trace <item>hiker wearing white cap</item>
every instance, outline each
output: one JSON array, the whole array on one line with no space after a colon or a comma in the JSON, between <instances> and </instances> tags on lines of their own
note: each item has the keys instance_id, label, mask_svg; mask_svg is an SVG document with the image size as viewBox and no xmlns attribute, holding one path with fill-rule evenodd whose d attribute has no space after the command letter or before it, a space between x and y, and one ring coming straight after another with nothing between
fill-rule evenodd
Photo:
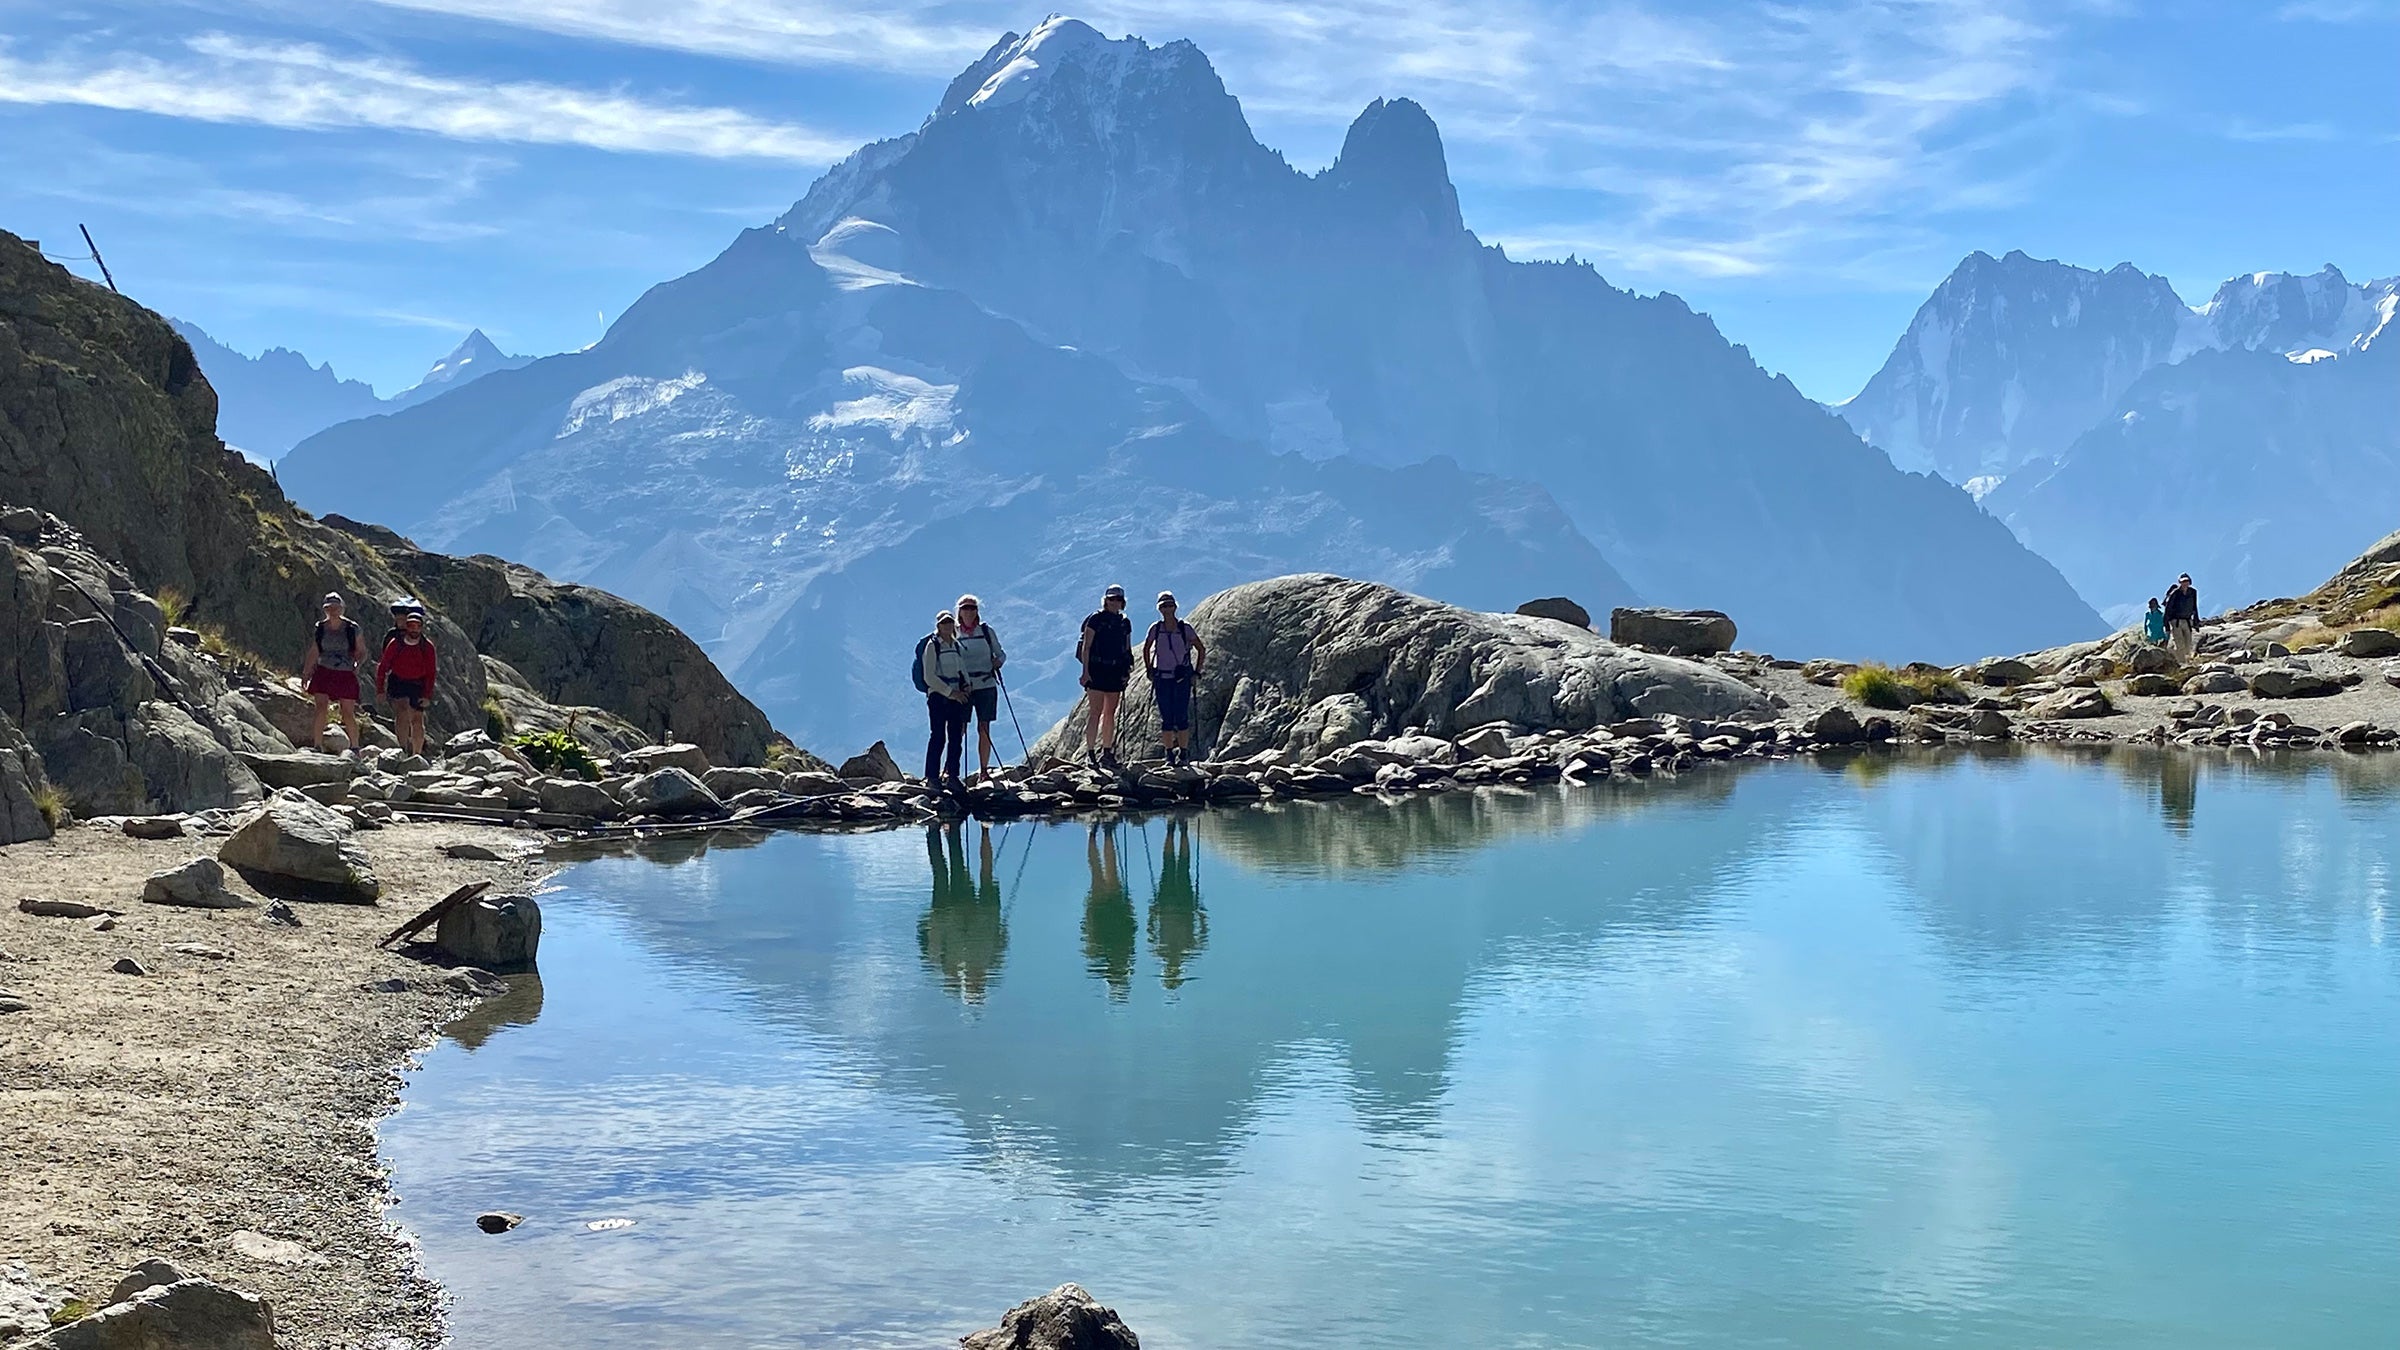
<instances>
[{"instance_id":1,"label":"hiker wearing white cap","mask_svg":"<svg viewBox=\"0 0 2400 1350\"><path fill-rule=\"evenodd\" d=\"M972 594L961 595L954 608L963 681L978 733L979 777L989 779L993 765L992 724L998 712L1000 673L1006 657L995 630L983 620L979 599Z\"/></svg>"},{"instance_id":2,"label":"hiker wearing white cap","mask_svg":"<svg viewBox=\"0 0 2400 1350\"><path fill-rule=\"evenodd\" d=\"M1122 695L1134 666L1130 640L1131 622L1125 615L1126 599L1123 586L1112 584L1105 589L1102 607L1083 620L1076 656L1082 666L1081 684L1086 691L1086 741L1096 763L1110 767L1116 766L1117 721Z\"/></svg>"},{"instance_id":3,"label":"hiker wearing white cap","mask_svg":"<svg viewBox=\"0 0 2400 1350\"><path fill-rule=\"evenodd\" d=\"M322 616L312 629L312 639L304 655L301 672L304 688L314 701L314 723L311 738L312 747L322 752L332 709L337 706L353 751L363 745L359 732L358 704L360 697L359 669L366 656L361 626L344 616L344 598L337 592L328 592L321 602Z\"/></svg>"},{"instance_id":4,"label":"hiker wearing white cap","mask_svg":"<svg viewBox=\"0 0 2400 1350\"><path fill-rule=\"evenodd\" d=\"M1153 685L1161 726L1161 741L1168 764L1188 763L1191 728L1191 703L1195 680L1205 664L1206 649L1195 629L1179 618L1176 599L1170 591L1161 591L1156 604L1161 618L1149 628L1142 649L1143 664Z\"/></svg>"}]
</instances>

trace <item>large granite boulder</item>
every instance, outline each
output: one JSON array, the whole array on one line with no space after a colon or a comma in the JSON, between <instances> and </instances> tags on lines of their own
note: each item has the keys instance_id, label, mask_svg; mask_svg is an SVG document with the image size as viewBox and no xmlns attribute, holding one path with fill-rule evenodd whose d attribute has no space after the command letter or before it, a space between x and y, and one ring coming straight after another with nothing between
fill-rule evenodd
<instances>
[{"instance_id":1,"label":"large granite boulder","mask_svg":"<svg viewBox=\"0 0 2400 1350\"><path fill-rule=\"evenodd\" d=\"M1707 655L1731 650L1737 638L1737 626L1728 615L1716 610L1678 610L1659 608L1616 608L1611 613L1609 637L1614 642L1684 655Z\"/></svg>"},{"instance_id":2,"label":"large granite boulder","mask_svg":"<svg viewBox=\"0 0 2400 1350\"><path fill-rule=\"evenodd\" d=\"M1591 616L1583 606L1568 597L1544 597L1519 604L1515 612L1522 616L1553 619L1587 629L1591 628Z\"/></svg>"},{"instance_id":3,"label":"large granite boulder","mask_svg":"<svg viewBox=\"0 0 2400 1350\"><path fill-rule=\"evenodd\" d=\"M382 891L366 852L353 838L353 826L338 812L289 787L279 790L225 840L217 855L255 887L270 894L286 893L351 902L372 903Z\"/></svg>"},{"instance_id":4,"label":"large granite boulder","mask_svg":"<svg viewBox=\"0 0 2400 1350\"><path fill-rule=\"evenodd\" d=\"M1194 695L1195 749L1222 760L1275 749L1313 756L1362 741L1417 732L1444 739L1496 722L1526 730L1583 729L1633 718L1673 714L1721 720L1768 720L1773 712L1765 694L1708 665L1634 650L1553 621L1460 609L1378 584L1323 574L1303 574L1236 586L1204 600L1188 615L1209 649ZM1120 718L1121 743L1130 750L1156 739L1157 707L1146 681L1136 680L1127 691ZM1081 754L1084 718L1078 706L1032 748L1032 758Z\"/></svg>"},{"instance_id":5,"label":"large granite boulder","mask_svg":"<svg viewBox=\"0 0 2400 1350\"><path fill-rule=\"evenodd\" d=\"M696 745L680 742L666 745L647 746L631 750L617 757L619 771L638 775L668 768L679 769L697 778L707 773L711 766L708 756Z\"/></svg>"},{"instance_id":6,"label":"large granite boulder","mask_svg":"<svg viewBox=\"0 0 2400 1350\"><path fill-rule=\"evenodd\" d=\"M2343 655L2365 659L2376 659L2400 655L2400 633L2380 628L2358 628L2345 633L2340 640L2339 649Z\"/></svg>"},{"instance_id":7,"label":"large granite boulder","mask_svg":"<svg viewBox=\"0 0 2400 1350\"><path fill-rule=\"evenodd\" d=\"M2339 693L2343 687L2337 679L2308 669L2269 665L2250 676L2249 686L2252 693L2261 698L2302 698L2330 696Z\"/></svg>"},{"instance_id":8,"label":"large granite boulder","mask_svg":"<svg viewBox=\"0 0 2400 1350\"><path fill-rule=\"evenodd\" d=\"M246 908L251 904L227 888L222 864L216 859L200 857L152 875L145 882L141 898L146 903L190 908L219 909Z\"/></svg>"},{"instance_id":9,"label":"large granite boulder","mask_svg":"<svg viewBox=\"0 0 2400 1350\"><path fill-rule=\"evenodd\" d=\"M623 795L626 808L633 813L674 818L722 815L724 810L723 802L693 775L679 768L664 768L637 778L626 784Z\"/></svg>"},{"instance_id":10,"label":"large granite boulder","mask_svg":"<svg viewBox=\"0 0 2400 1350\"><path fill-rule=\"evenodd\" d=\"M866 750L845 760L836 771L837 776L846 780L863 780L881 783L900 782L907 776L894 759L884 741L878 740Z\"/></svg>"},{"instance_id":11,"label":"large granite boulder","mask_svg":"<svg viewBox=\"0 0 2400 1350\"><path fill-rule=\"evenodd\" d=\"M962 1350L1139 1350L1139 1340L1112 1309L1100 1304L1087 1292L1071 1282L1019 1305L1003 1316L999 1326L961 1337Z\"/></svg>"}]
</instances>

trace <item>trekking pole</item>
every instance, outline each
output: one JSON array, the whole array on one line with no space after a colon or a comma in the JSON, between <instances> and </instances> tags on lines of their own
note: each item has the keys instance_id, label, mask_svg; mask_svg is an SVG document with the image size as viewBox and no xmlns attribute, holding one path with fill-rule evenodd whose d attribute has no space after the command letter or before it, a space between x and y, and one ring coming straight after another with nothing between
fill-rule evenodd
<instances>
[{"instance_id":1,"label":"trekking pole","mask_svg":"<svg viewBox=\"0 0 2400 1350\"><path fill-rule=\"evenodd\" d=\"M995 677L1003 696L1004 703L1008 709L1012 724L1018 736L1026 767L1030 769L1030 749L1023 735L1022 728L1013 707L1013 699L1009 696L1004 676L995 670Z\"/></svg>"}]
</instances>

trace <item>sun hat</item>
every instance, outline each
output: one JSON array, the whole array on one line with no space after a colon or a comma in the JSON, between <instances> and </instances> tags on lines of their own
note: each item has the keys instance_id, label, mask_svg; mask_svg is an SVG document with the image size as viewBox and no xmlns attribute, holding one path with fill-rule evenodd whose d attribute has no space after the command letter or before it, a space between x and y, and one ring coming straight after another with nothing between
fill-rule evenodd
<instances>
[{"instance_id":1,"label":"sun hat","mask_svg":"<svg viewBox=\"0 0 2400 1350\"><path fill-rule=\"evenodd\" d=\"M1122 600L1126 598L1125 588L1119 584L1111 584L1104 590L1104 599L1113 599Z\"/></svg>"}]
</instances>

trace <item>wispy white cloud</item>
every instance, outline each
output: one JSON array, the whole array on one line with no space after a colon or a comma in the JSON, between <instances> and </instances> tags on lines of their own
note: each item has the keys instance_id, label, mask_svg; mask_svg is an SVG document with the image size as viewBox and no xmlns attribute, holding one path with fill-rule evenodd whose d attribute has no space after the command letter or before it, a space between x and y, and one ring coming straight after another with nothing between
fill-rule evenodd
<instances>
[{"instance_id":1,"label":"wispy white cloud","mask_svg":"<svg viewBox=\"0 0 2400 1350\"><path fill-rule=\"evenodd\" d=\"M2225 125L2223 133L2227 139L2244 143L2311 142L2329 142L2341 139L2341 132L2330 123L2316 121L2265 125L2236 120Z\"/></svg>"},{"instance_id":2,"label":"wispy white cloud","mask_svg":"<svg viewBox=\"0 0 2400 1350\"><path fill-rule=\"evenodd\" d=\"M2276 17L2283 20L2341 24L2400 20L2400 0L2292 0L2276 10Z\"/></svg>"},{"instance_id":3,"label":"wispy white cloud","mask_svg":"<svg viewBox=\"0 0 2400 1350\"><path fill-rule=\"evenodd\" d=\"M620 91L599 92L531 81L491 81L433 73L395 59L340 54L310 43L259 41L215 32L194 38L168 54L66 47L32 59L0 45L0 103L79 105L205 121L315 130L362 128L417 132L459 140L581 146L608 151L825 163L846 152L850 144L805 127L727 108L653 101Z\"/></svg>"},{"instance_id":4,"label":"wispy white cloud","mask_svg":"<svg viewBox=\"0 0 2400 1350\"><path fill-rule=\"evenodd\" d=\"M900 2L871 6L810 0L683 0L669 9L652 0L372 0L387 8L478 20L567 36L657 49L781 64L848 67L909 73L952 73L988 48L1000 32L985 21L955 18L960 6Z\"/></svg>"}]
</instances>

